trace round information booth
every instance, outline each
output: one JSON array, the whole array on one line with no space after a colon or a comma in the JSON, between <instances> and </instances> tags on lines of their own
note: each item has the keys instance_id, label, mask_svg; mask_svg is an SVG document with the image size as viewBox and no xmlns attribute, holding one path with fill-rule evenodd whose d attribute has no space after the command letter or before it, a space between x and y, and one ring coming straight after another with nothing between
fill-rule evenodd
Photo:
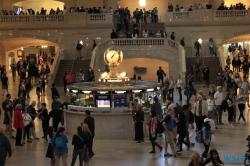
<instances>
[{"instance_id":1,"label":"round information booth","mask_svg":"<svg viewBox=\"0 0 250 166\"><path fill-rule=\"evenodd\" d=\"M68 106L68 110L65 112L66 116L66 130L68 134L73 135L76 131L76 127L80 125L83 121L85 117L85 110L91 110L91 116L95 118L95 132L96 138L130 138L134 137L133 123L132 118L130 111L132 110L133 100L138 99L139 104L141 104L145 113L145 121L149 121L149 114L150 108L153 103L153 99L156 95L161 101L161 84L155 82L137 81L132 85L122 86L117 86L110 83L110 86L100 86L90 82L82 83L76 83L68 85L66 94L67 98ZM144 135L148 134L145 130Z\"/></svg>"}]
</instances>

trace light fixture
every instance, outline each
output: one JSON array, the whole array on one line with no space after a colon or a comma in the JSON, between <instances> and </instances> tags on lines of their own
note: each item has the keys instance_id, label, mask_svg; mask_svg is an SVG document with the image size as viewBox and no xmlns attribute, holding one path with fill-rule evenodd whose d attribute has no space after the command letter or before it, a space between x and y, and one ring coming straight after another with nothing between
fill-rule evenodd
<instances>
[{"instance_id":1,"label":"light fixture","mask_svg":"<svg viewBox=\"0 0 250 166\"><path fill-rule=\"evenodd\" d=\"M81 40L78 42L82 45L83 45L83 41Z\"/></svg>"},{"instance_id":2,"label":"light fixture","mask_svg":"<svg viewBox=\"0 0 250 166\"><path fill-rule=\"evenodd\" d=\"M101 74L102 79L103 78L106 77L107 73L108 72L105 72Z\"/></svg>"},{"instance_id":3,"label":"light fixture","mask_svg":"<svg viewBox=\"0 0 250 166\"><path fill-rule=\"evenodd\" d=\"M121 77L125 77L126 76L126 72L122 72L120 75Z\"/></svg>"},{"instance_id":4,"label":"light fixture","mask_svg":"<svg viewBox=\"0 0 250 166\"><path fill-rule=\"evenodd\" d=\"M21 50L23 50L23 47L21 47Z\"/></svg>"},{"instance_id":5,"label":"light fixture","mask_svg":"<svg viewBox=\"0 0 250 166\"><path fill-rule=\"evenodd\" d=\"M146 6L146 0L139 0L139 5L142 6Z\"/></svg>"},{"instance_id":6,"label":"light fixture","mask_svg":"<svg viewBox=\"0 0 250 166\"><path fill-rule=\"evenodd\" d=\"M198 41L201 45L203 40L200 38L199 37Z\"/></svg>"}]
</instances>

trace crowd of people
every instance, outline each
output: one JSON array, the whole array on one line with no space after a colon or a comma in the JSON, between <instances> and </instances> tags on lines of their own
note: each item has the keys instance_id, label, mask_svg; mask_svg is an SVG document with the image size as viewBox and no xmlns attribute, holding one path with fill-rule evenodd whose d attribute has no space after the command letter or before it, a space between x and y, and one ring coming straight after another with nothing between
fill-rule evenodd
<instances>
[{"instance_id":1,"label":"crowd of people","mask_svg":"<svg viewBox=\"0 0 250 166\"><path fill-rule=\"evenodd\" d=\"M196 91L195 81L200 81L200 76L201 64L198 58L187 78L187 82L184 86L184 79L183 81L180 75L175 81L172 76L168 77L164 71L160 66L157 72L158 82L163 84L162 93L162 106L156 95L154 98L154 102L151 108L150 117L151 115L150 121L146 123L148 126L149 139L152 144L152 150L148 153L155 153L155 146L157 146L160 151L164 148L155 141L158 136L164 132L165 138L165 157L180 156L182 151L183 151L182 144L186 145L188 150L194 143L190 142L189 131L195 129L196 135L196 141L204 144L204 152L200 155L194 152L190 165L205 165L211 161L215 166L217 164L223 164L219 157L218 152L214 150L209 151L210 144L213 142L214 132L210 123L214 120L214 129L218 130L220 125L224 125L222 118L222 113L228 111L228 116L227 120L229 127L233 127L242 120L246 125L246 120L244 116L245 104L248 103L248 90L250 85L246 77L241 78L238 72L231 73L227 65L224 69L219 68L215 82L216 88L212 86L209 87L209 68L205 65L203 71L204 87L210 88L207 95L205 95L202 90ZM144 122L144 115L141 104L137 102L141 100L135 99L132 111L133 119L135 123L135 140L138 143L144 142L142 127L142 123ZM184 94L187 98L186 103L182 106L174 102L174 89L178 90L180 104L183 100L182 95L182 89L184 89ZM172 152L172 154L168 152L168 145L170 145ZM191 96L194 96L194 102L190 103ZM225 89L226 95L224 98L222 89ZM174 149L176 144L179 148L179 150ZM164 130L160 129L161 124Z\"/></svg>"},{"instance_id":2,"label":"crowd of people","mask_svg":"<svg viewBox=\"0 0 250 166\"><path fill-rule=\"evenodd\" d=\"M8 88L3 85L6 80L3 79L7 74L5 66L1 67L2 89L7 90L6 99L2 102L2 106L4 113L4 118L3 122L6 128L4 129L0 127L0 138L5 147L4 154L1 150L0 164L4 165L7 154L10 157L12 153L9 139L15 139L15 146L23 146L27 143L31 143L39 139L36 133L36 128L35 119L38 118L42 121L42 128L43 134L42 138L49 142L46 157L51 158L51 166L59 166L60 158L62 158L62 162L64 166L67 165L68 150L67 145L68 141L67 137L64 133L65 129L59 126L60 122L63 127L64 125L64 115L63 111L67 108L67 102L62 103L59 101L60 95L56 87L55 83L52 84L51 93L52 104L50 113L47 109L47 104L40 101L40 96L44 94L45 97L45 82L44 78L46 78L45 74L43 71L43 65L40 66L40 71L37 64L36 66L37 70L33 70L31 75L27 69L33 66L28 66L26 61L22 62L20 60L17 64L13 63L11 65L13 80L20 80L20 83L18 87L18 97L12 100L12 95L8 92ZM88 166L89 164L89 159L95 155L92 149L94 135L95 135L94 131L95 125L94 119L90 115L90 111L85 111L86 117L82 123L82 125L77 127L76 132L72 140L72 145L74 145L73 156L71 163L75 165L76 158L79 156L80 165ZM34 86L36 86L36 93L39 99L36 101L31 99L29 94L33 86L32 79L34 82ZM52 126L49 126L50 119L52 119ZM37 101L40 108L36 110ZM16 131L16 136L13 135L14 128ZM16 78L16 73L19 73L19 78ZM28 73L27 77L25 74L22 76L23 72Z\"/></svg>"},{"instance_id":3,"label":"crowd of people","mask_svg":"<svg viewBox=\"0 0 250 166\"><path fill-rule=\"evenodd\" d=\"M9 12L6 10L2 10L2 15L44 15L61 14L76 13L81 12L81 13L85 12L89 14L96 13L114 13L114 12L112 8L113 7L109 7L109 9L106 9L104 6L103 8L99 7L95 7L85 8L83 6L79 7L70 7L68 11L66 7L65 7L62 9L61 9L58 7L55 11L52 7L48 12L47 9L41 8L41 10L36 12L31 8L26 11L23 10L19 12L9 11Z\"/></svg>"},{"instance_id":4,"label":"crowd of people","mask_svg":"<svg viewBox=\"0 0 250 166\"><path fill-rule=\"evenodd\" d=\"M196 3L188 8L188 11L191 11L203 9L212 9L212 5L210 0L207 5L206 3L206 7L205 7L200 3ZM184 11L184 7L180 7L177 3L175 9L174 7L171 2L170 4L169 2L168 8L168 12L174 12L172 11L178 12L182 12Z\"/></svg>"},{"instance_id":5,"label":"crowd of people","mask_svg":"<svg viewBox=\"0 0 250 166\"><path fill-rule=\"evenodd\" d=\"M217 10L246 10L246 5L244 5L244 4L240 2L235 4L236 5L231 4L230 7L227 7L224 3L224 1L218 8Z\"/></svg>"}]
</instances>

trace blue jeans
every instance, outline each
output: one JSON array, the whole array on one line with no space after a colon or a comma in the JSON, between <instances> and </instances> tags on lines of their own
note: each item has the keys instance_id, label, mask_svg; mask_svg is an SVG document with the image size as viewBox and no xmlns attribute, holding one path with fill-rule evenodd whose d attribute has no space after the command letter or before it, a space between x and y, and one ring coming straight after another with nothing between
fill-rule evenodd
<instances>
[{"instance_id":1,"label":"blue jeans","mask_svg":"<svg viewBox=\"0 0 250 166\"><path fill-rule=\"evenodd\" d=\"M209 47L210 55L213 55L214 54L213 47Z\"/></svg>"},{"instance_id":2,"label":"blue jeans","mask_svg":"<svg viewBox=\"0 0 250 166\"><path fill-rule=\"evenodd\" d=\"M71 165L72 166L76 165L75 164L76 159L79 154L79 160L80 166L83 166L83 160L84 152L84 148L82 149L74 149L73 151L73 155Z\"/></svg>"}]
</instances>

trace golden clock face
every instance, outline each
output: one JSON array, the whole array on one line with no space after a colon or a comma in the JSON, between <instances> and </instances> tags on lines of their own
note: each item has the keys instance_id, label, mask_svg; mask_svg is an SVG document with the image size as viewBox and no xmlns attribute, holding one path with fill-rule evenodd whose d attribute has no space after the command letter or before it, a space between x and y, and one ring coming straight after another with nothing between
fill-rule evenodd
<instances>
[{"instance_id":1,"label":"golden clock face","mask_svg":"<svg viewBox=\"0 0 250 166\"><path fill-rule=\"evenodd\" d=\"M105 55L105 59L109 64L116 63L119 61L120 57L119 53L117 51L113 50L109 50Z\"/></svg>"}]
</instances>

